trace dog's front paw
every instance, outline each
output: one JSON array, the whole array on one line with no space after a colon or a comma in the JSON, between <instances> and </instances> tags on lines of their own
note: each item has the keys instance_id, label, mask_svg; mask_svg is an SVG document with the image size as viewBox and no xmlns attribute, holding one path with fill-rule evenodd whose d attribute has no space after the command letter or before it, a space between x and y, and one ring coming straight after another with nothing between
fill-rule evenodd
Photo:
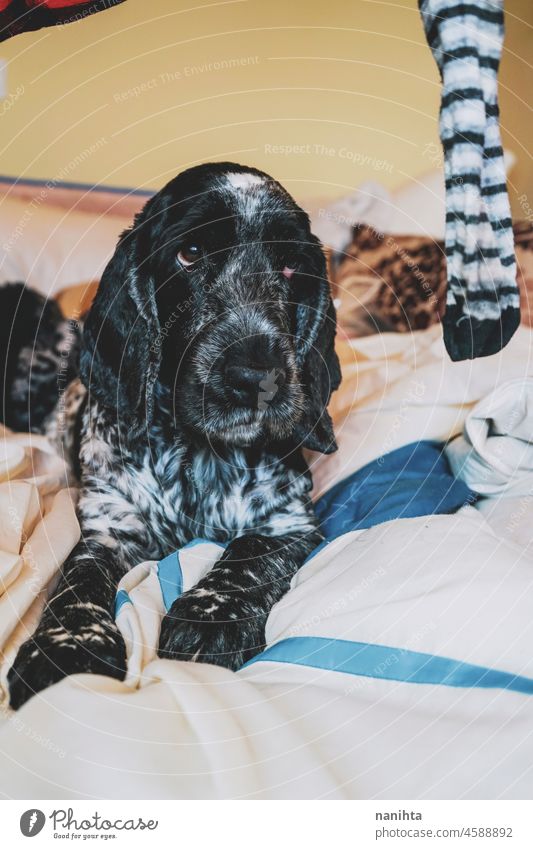
<instances>
[{"instance_id":1,"label":"dog's front paw","mask_svg":"<svg viewBox=\"0 0 533 849\"><path fill-rule=\"evenodd\" d=\"M237 670L248 660L264 648L264 628L266 619L265 614L249 603L234 605L229 609L227 605L218 606L205 595L199 597L192 591L176 600L162 622L158 653L161 658L209 663Z\"/></svg>"},{"instance_id":2,"label":"dog's front paw","mask_svg":"<svg viewBox=\"0 0 533 849\"><path fill-rule=\"evenodd\" d=\"M35 694L58 682L68 675L86 672L105 675L123 680L126 672L126 652L124 642L117 628L110 623L106 628L101 625L91 633L75 636L64 628L58 627L38 632L21 646L8 675L11 708L18 709Z\"/></svg>"}]
</instances>

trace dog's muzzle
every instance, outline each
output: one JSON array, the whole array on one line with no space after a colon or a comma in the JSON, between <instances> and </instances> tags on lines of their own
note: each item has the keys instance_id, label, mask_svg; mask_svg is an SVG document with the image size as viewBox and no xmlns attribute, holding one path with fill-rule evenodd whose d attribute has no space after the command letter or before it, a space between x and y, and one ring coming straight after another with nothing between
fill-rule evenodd
<instances>
[{"instance_id":1,"label":"dog's muzzle","mask_svg":"<svg viewBox=\"0 0 533 849\"><path fill-rule=\"evenodd\" d=\"M234 308L225 321L220 319L205 326L197 335L197 343L192 350L192 356L185 364L185 379L178 382L182 394L178 398L180 417L205 434L232 444L249 445L258 440L284 439L288 437L301 416L304 403L292 335L282 320L260 313L257 308L245 311ZM199 404L183 404L183 391L186 386L194 386Z\"/></svg>"},{"instance_id":2,"label":"dog's muzzle","mask_svg":"<svg viewBox=\"0 0 533 849\"><path fill-rule=\"evenodd\" d=\"M251 409L265 409L270 404L276 404L276 397L286 382L288 367L286 355L279 340L263 334L258 334L239 341L228 347L225 352L224 361L222 365L224 393L227 400L235 405Z\"/></svg>"}]
</instances>

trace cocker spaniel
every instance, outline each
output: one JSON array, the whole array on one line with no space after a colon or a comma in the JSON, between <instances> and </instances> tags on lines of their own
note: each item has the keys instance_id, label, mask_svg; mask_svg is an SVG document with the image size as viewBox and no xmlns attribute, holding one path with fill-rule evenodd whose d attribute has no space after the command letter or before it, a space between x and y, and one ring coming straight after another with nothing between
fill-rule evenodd
<instances>
[{"instance_id":1,"label":"cocker spaniel","mask_svg":"<svg viewBox=\"0 0 533 849\"><path fill-rule=\"evenodd\" d=\"M131 228L121 236L84 325L79 356L79 377L72 381L45 422L38 418L47 405L40 397L31 426L43 429L71 453L80 478L79 517L83 536L67 560L35 634L20 649L9 675L11 703L16 709L34 694L69 674L91 671L123 679L126 667L125 645L114 621L115 592L121 576L140 560L156 560L197 537L228 543L222 558L195 587L176 600L162 622L159 646L160 657L212 663L236 669L264 647L266 618L306 558L322 540L310 501L311 477L301 448L328 453L337 448L326 404L341 378L334 347L335 317L321 245L311 232L308 217L280 184L259 170L230 163L201 165L181 173L147 203ZM27 349L12 335L5 415L10 425L27 424L27 398L50 390L50 362L55 373L64 356L62 322L43 305L45 330ZM49 349L39 358L39 339L44 338ZM21 290L20 304L38 296ZM28 370L30 354L42 367Z\"/></svg>"}]
</instances>

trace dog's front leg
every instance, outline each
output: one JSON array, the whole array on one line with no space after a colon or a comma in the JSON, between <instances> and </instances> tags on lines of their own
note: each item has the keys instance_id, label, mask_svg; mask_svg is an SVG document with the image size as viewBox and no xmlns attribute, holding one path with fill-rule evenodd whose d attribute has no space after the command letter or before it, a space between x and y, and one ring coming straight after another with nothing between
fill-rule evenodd
<instances>
[{"instance_id":1,"label":"dog's front leg","mask_svg":"<svg viewBox=\"0 0 533 849\"><path fill-rule=\"evenodd\" d=\"M121 547L112 548L95 538L90 537L79 542L64 565L57 589L47 605L38 628L34 635L21 646L8 676L11 706L17 709L33 695L68 675L81 672L97 673L121 679L125 676L125 645L114 621L113 614L117 583L126 569Z\"/></svg>"},{"instance_id":2,"label":"dog's front leg","mask_svg":"<svg viewBox=\"0 0 533 849\"><path fill-rule=\"evenodd\" d=\"M272 606L287 592L292 578L305 559L322 539L317 531L304 536L292 535L277 537L250 535L239 537L230 544L222 557L204 579L193 588L175 601L162 623L159 647L159 657L210 663L236 670L262 649L265 643L265 624Z\"/></svg>"}]
</instances>

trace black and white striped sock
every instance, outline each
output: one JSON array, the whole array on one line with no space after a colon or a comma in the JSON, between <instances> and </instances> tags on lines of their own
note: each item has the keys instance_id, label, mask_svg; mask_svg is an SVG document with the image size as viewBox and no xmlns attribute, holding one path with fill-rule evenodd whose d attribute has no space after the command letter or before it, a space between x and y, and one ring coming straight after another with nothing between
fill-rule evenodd
<instances>
[{"instance_id":1,"label":"black and white striped sock","mask_svg":"<svg viewBox=\"0 0 533 849\"><path fill-rule=\"evenodd\" d=\"M494 354L507 344L520 322L520 315L512 225L500 135L497 93L497 77L503 40L503 0L418 0L427 40L441 73L442 91L440 118L440 136L443 147L446 188L446 248L448 283L446 310L443 322L445 344L452 361Z\"/></svg>"}]
</instances>

